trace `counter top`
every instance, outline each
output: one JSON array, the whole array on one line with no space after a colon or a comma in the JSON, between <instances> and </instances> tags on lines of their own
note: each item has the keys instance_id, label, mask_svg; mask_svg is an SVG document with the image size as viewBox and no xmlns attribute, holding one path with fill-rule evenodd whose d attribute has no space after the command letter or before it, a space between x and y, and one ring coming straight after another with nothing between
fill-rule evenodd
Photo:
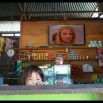
<instances>
[{"instance_id":1,"label":"counter top","mask_svg":"<svg viewBox=\"0 0 103 103\"><path fill-rule=\"evenodd\" d=\"M3 94L1 95L10 94L8 95L12 94L10 95L15 94L20 94L18 95L23 94L61 94L76 93L103 93L103 84L72 84L68 85L51 85L35 86L26 86L22 85L21 87L21 85L11 86L0 86L0 95Z\"/></svg>"}]
</instances>

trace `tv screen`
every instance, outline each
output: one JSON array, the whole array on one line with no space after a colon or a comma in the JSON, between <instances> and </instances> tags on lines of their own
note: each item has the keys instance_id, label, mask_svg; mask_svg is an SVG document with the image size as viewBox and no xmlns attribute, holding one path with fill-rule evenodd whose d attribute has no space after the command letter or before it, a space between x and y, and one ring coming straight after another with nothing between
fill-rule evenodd
<instances>
[{"instance_id":1,"label":"tv screen","mask_svg":"<svg viewBox=\"0 0 103 103\"><path fill-rule=\"evenodd\" d=\"M49 36L48 34L49 41L49 45L61 45L59 46L64 45L82 45L83 44L84 46L85 42L85 32L84 25L50 25L49 28Z\"/></svg>"}]
</instances>

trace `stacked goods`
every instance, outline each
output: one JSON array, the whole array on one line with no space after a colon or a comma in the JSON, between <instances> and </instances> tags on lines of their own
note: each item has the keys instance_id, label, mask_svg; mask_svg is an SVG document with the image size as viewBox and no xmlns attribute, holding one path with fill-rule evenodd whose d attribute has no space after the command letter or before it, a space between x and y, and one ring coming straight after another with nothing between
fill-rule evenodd
<instances>
[{"instance_id":1,"label":"stacked goods","mask_svg":"<svg viewBox=\"0 0 103 103\"><path fill-rule=\"evenodd\" d=\"M103 67L98 67L94 69L94 72L101 72L102 74L103 70Z\"/></svg>"},{"instance_id":2,"label":"stacked goods","mask_svg":"<svg viewBox=\"0 0 103 103\"><path fill-rule=\"evenodd\" d=\"M98 53L99 65L101 67L103 67L103 48L99 49L98 48Z\"/></svg>"},{"instance_id":3,"label":"stacked goods","mask_svg":"<svg viewBox=\"0 0 103 103\"><path fill-rule=\"evenodd\" d=\"M5 43L5 39L2 37L0 37L0 53L3 52L3 47Z\"/></svg>"},{"instance_id":4,"label":"stacked goods","mask_svg":"<svg viewBox=\"0 0 103 103\"><path fill-rule=\"evenodd\" d=\"M68 58L67 54L68 56L67 50L63 48L64 49L60 49L48 48L39 48L37 49L31 49L33 50L27 49L21 50L21 52L20 56L21 60L55 60L57 54L58 55L62 55L64 60L67 60Z\"/></svg>"},{"instance_id":5,"label":"stacked goods","mask_svg":"<svg viewBox=\"0 0 103 103\"><path fill-rule=\"evenodd\" d=\"M71 64L71 73L77 73L80 72L78 73L83 72L82 69L82 65Z\"/></svg>"}]
</instances>

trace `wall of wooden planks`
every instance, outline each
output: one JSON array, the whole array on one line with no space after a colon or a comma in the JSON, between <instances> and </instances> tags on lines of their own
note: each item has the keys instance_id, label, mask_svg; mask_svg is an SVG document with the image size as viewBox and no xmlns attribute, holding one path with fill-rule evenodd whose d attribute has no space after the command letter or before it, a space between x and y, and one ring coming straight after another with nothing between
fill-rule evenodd
<instances>
[{"instance_id":1,"label":"wall of wooden planks","mask_svg":"<svg viewBox=\"0 0 103 103\"><path fill-rule=\"evenodd\" d=\"M80 45L83 47L87 47L89 43L89 41L94 40L98 40L96 41L100 40L103 41L103 21L99 20L73 20L71 21L22 21L21 24L21 33L20 44L20 48L25 48L27 44L31 44L33 47L44 46L48 46L48 29L49 25L66 25L64 24L68 25L71 24L69 25L80 24L84 24L85 26L85 40L86 44L84 45ZM76 81L83 82L89 82L89 83L93 82L91 78L92 78L92 73L80 73L82 74L78 73L73 73L72 75L72 79ZM79 65L83 64L88 63L98 66L98 65L97 61L93 60L95 61L75 61L71 63ZM82 54L84 53L85 54L88 50L87 48L87 51L83 52L83 50L81 50ZM54 64L54 62L52 61L50 62L49 60L49 63ZM44 64L48 62L43 61L45 62L42 61L41 65L43 62ZM93 51L92 54L90 54L92 57ZM40 65L40 60L39 63ZM98 72L97 74L99 75Z\"/></svg>"},{"instance_id":2,"label":"wall of wooden planks","mask_svg":"<svg viewBox=\"0 0 103 103\"><path fill-rule=\"evenodd\" d=\"M20 44L20 48L24 48L27 44L30 44L35 47L40 46L48 46L48 29L49 25L63 25L68 24L66 25L73 24L84 24L85 26L85 36L86 44L83 46L87 46L90 40L102 40L103 42L103 21L99 20L73 20L71 21L22 21L21 24L21 35Z\"/></svg>"}]
</instances>

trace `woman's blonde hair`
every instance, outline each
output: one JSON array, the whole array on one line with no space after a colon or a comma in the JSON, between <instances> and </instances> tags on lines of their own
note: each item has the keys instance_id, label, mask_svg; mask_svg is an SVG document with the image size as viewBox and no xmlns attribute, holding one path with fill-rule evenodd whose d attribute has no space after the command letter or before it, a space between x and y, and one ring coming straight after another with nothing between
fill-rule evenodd
<instances>
[{"instance_id":1,"label":"woman's blonde hair","mask_svg":"<svg viewBox=\"0 0 103 103\"><path fill-rule=\"evenodd\" d=\"M56 44L62 44L61 36L60 35L63 30L66 29L70 30L72 32L73 38L71 42L72 43L74 43L75 37L75 32L73 28L69 26L65 26L61 28L60 28L57 33L57 37L56 41L57 39Z\"/></svg>"}]
</instances>

